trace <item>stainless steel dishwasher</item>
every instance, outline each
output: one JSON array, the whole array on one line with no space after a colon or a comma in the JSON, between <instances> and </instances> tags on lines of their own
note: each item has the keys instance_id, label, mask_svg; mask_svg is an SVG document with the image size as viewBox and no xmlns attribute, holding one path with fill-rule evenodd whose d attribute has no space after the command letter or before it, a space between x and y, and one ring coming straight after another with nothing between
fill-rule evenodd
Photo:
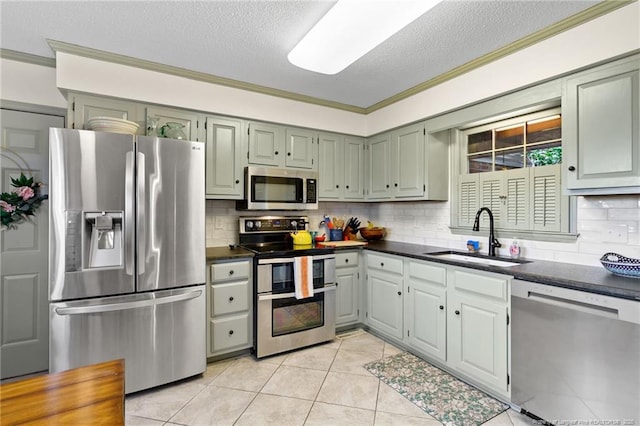
<instances>
[{"instance_id":1,"label":"stainless steel dishwasher","mask_svg":"<svg viewBox=\"0 0 640 426\"><path fill-rule=\"evenodd\" d=\"M527 412L554 424L597 424L640 425L640 302L517 280L512 282L512 357L512 402Z\"/></svg>"}]
</instances>

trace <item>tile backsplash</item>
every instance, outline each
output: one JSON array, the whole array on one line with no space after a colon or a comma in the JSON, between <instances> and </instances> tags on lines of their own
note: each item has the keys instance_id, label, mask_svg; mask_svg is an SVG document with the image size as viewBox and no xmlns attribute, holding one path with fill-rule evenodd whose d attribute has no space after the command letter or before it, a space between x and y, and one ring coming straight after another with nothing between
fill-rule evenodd
<instances>
[{"instance_id":1,"label":"tile backsplash","mask_svg":"<svg viewBox=\"0 0 640 426\"><path fill-rule=\"evenodd\" d=\"M565 243L519 240L523 257L595 266L600 266L599 259L605 252L615 252L629 257L640 258L640 236L638 232L640 221L640 195L627 195L578 197L577 226L579 237L575 242ZM355 216L365 225L367 220L387 228L387 240L452 248L465 250L467 239L477 239L486 248L486 237L475 235L454 235L449 230L450 202L423 202L364 203L320 202L318 211L298 212L269 212L275 214L306 214L310 219L310 229L326 232L320 225L323 214L347 218ZM206 206L206 246L221 246L237 243L239 216L258 216L266 213L235 210L235 201L223 200L208 200ZM512 239L507 236L500 236L503 247L498 250L501 255L507 255L507 248Z\"/></svg>"}]
</instances>

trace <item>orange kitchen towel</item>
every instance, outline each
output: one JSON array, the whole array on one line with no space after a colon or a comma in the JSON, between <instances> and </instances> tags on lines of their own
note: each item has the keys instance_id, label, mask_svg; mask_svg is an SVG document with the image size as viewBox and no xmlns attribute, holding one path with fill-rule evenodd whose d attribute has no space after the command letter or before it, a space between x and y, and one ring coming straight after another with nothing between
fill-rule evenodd
<instances>
[{"instance_id":1,"label":"orange kitchen towel","mask_svg":"<svg viewBox=\"0 0 640 426\"><path fill-rule=\"evenodd\" d=\"M313 260L311 256L299 256L294 258L294 275L295 295L296 299L302 299L310 297L314 295L313 284Z\"/></svg>"}]
</instances>

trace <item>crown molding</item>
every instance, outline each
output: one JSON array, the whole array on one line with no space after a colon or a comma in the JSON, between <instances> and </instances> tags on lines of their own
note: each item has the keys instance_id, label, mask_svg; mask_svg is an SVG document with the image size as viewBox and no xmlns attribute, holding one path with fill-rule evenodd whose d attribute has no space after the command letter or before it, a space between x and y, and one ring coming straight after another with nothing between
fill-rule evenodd
<instances>
[{"instance_id":1,"label":"crown molding","mask_svg":"<svg viewBox=\"0 0 640 426\"><path fill-rule=\"evenodd\" d=\"M0 48L0 58L5 59L28 63L43 66L51 67L56 68L56 60L53 58L49 58L45 57L12 50L8 49Z\"/></svg>"},{"instance_id":2,"label":"crown molding","mask_svg":"<svg viewBox=\"0 0 640 426\"><path fill-rule=\"evenodd\" d=\"M365 108L330 101L273 88L217 76L205 73L131 57L58 41L47 39L48 44L56 52L62 52L84 57L163 73L232 88L249 91L282 98L361 114L365 114Z\"/></svg>"},{"instance_id":3,"label":"crown molding","mask_svg":"<svg viewBox=\"0 0 640 426\"><path fill-rule=\"evenodd\" d=\"M533 45L591 20L638 1L639 0L604 0L604 1L530 35L455 68L436 77L383 100L364 109L366 115L419 93L469 72L473 70Z\"/></svg>"}]
</instances>

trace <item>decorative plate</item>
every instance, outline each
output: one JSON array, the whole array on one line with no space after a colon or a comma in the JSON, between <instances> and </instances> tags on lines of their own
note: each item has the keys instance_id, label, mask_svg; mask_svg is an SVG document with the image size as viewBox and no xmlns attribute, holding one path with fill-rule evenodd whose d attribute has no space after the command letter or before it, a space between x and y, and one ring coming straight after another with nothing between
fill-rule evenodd
<instances>
[{"instance_id":1,"label":"decorative plate","mask_svg":"<svg viewBox=\"0 0 640 426\"><path fill-rule=\"evenodd\" d=\"M94 117L88 120L88 124L91 129L97 131L120 133L130 134L135 135L139 127L138 123L122 119L101 116L99 117Z\"/></svg>"},{"instance_id":2,"label":"decorative plate","mask_svg":"<svg viewBox=\"0 0 640 426\"><path fill-rule=\"evenodd\" d=\"M600 260L604 268L616 275L635 278L640 278L640 260L626 257L615 253L605 253Z\"/></svg>"}]
</instances>

